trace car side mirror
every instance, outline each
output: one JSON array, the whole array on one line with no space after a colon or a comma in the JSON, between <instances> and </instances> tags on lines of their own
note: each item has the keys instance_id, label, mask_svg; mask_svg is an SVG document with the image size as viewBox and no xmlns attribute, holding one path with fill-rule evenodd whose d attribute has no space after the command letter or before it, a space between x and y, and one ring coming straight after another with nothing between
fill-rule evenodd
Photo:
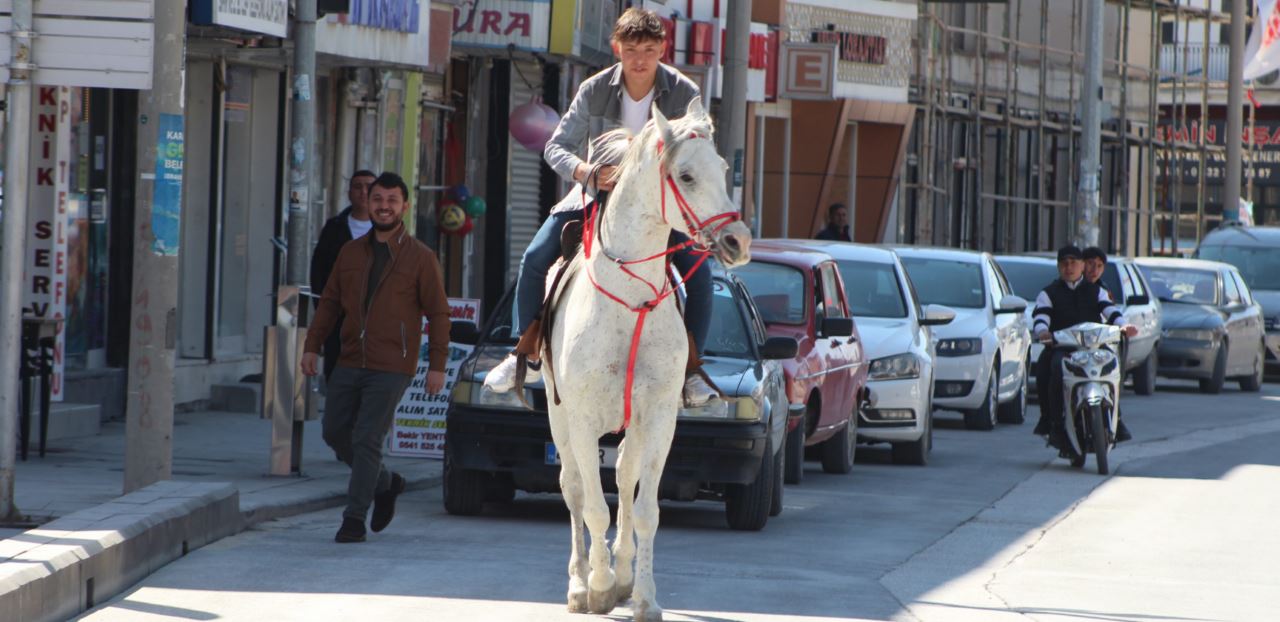
<instances>
[{"instance_id":1,"label":"car side mirror","mask_svg":"<svg viewBox=\"0 0 1280 622\"><path fill-rule=\"evenodd\" d=\"M949 324L955 319L955 312L951 309L942 305L928 304L923 307L919 324L923 326L936 326Z\"/></svg>"},{"instance_id":2,"label":"car side mirror","mask_svg":"<svg viewBox=\"0 0 1280 622\"><path fill-rule=\"evenodd\" d=\"M825 318L822 322L821 328L823 337L827 337L834 338L852 336L854 332L854 320L851 318Z\"/></svg>"},{"instance_id":3,"label":"car side mirror","mask_svg":"<svg viewBox=\"0 0 1280 622\"><path fill-rule=\"evenodd\" d=\"M782 360L794 358L798 352L798 343L795 338L787 337L769 337L760 348L760 354L763 359L770 360Z\"/></svg>"},{"instance_id":4,"label":"car side mirror","mask_svg":"<svg viewBox=\"0 0 1280 622\"><path fill-rule=\"evenodd\" d=\"M467 345L476 345L480 338L480 332L475 322L467 321L452 321L450 329L450 338L451 342Z\"/></svg>"},{"instance_id":5,"label":"car side mirror","mask_svg":"<svg viewBox=\"0 0 1280 622\"><path fill-rule=\"evenodd\" d=\"M1028 305L1027 300L1015 295L1007 295L1002 298L995 312L997 314L1006 314L1023 313L1026 309Z\"/></svg>"},{"instance_id":6,"label":"car side mirror","mask_svg":"<svg viewBox=\"0 0 1280 622\"><path fill-rule=\"evenodd\" d=\"M1140 306L1150 304L1150 297L1147 295L1135 295L1129 296L1126 301L1126 305L1133 306Z\"/></svg>"}]
</instances>

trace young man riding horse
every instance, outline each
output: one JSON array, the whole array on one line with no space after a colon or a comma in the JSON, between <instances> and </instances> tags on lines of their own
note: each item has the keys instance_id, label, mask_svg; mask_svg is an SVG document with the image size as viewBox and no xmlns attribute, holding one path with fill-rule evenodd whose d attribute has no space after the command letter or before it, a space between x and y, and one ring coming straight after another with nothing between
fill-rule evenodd
<instances>
[{"instance_id":1,"label":"young man riding horse","mask_svg":"<svg viewBox=\"0 0 1280 622\"><path fill-rule=\"evenodd\" d=\"M516 286L516 329L522 334L531 326L543 303L548 271L560 254L560 234L566 223L584 218L585 194L602 203L614 184L615 162L598 162L594 156L594 141L606 132L623 127L638 135L650 116L650 106L655 104L666 118L683 116L690 102L700 95L698 86L677 70L660 62L667 41L663 22L652 12L632 7L617 20L610 42L620 62L585 80L545 148L544 158L555 172L576 186L553 208L523 256ZM711 279L709 270L693 270L700 257L689 247L674 254L672 262L686 279L685 325L699 353L703 351L710 326L711 304ZM517 359L514 352L486 376L485 386L496 392L510 391L516 384ZM705 403L719 394L695 371L687 373L683 398L689 407ZM531 355L525 381L533 381L541 377L537 353ZM672 233L672 246L688 240L682 233ZM586 162L578 155L585 144L589 150Z\"/></svg>"}]
</instances>

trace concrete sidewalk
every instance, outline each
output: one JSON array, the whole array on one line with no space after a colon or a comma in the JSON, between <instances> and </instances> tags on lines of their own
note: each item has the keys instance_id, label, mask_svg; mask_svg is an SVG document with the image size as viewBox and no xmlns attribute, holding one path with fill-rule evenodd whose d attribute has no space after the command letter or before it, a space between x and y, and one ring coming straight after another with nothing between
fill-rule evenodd
<instances>
[{"instance_id":1,"label":"concrete sidewalk","mask_svg":"<svg viewBox=\"0 0 1280 622\"><path fill-rule=\"evenodd\" d=\"M247 524L341 505L345 499L349 470L322 441L320 421L306 422L301 477L267 476L270 422L250 414L219 412L176 413L173 444L173 480L184 482L228 482L238 490L240 510ZM27 462L18 462L16 472L16 500L19 510L39 523L112 501L122 495L125 441L124 422L105 423L99 436L52 442L45 458L39 458L33 451ZM411 490L438 485L443 467L439 461L407 458L386 458L387 467L406 476ZM0 539L21 533L22 529L0 529ZM341 520L335 511L335 529Z\"/></svg>"}]
</instances>

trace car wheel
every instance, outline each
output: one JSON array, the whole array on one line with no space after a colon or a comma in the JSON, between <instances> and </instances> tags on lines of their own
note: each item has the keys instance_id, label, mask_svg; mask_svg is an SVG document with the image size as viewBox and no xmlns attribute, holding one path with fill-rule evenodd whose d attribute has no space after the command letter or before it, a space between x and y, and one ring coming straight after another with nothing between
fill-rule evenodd
<instances>
[{"instance_id":1,"label":"car wheel","mask_svg":"<svg viewBox=\"0 0 1280 622\"><path fill-rule=\"evenodd\" d=\"M848 418L845 429L823 442L821 461L824 472L831 474L847 474L852 470L855 457L857 426L857 415L853 414Z\"/></svg>"},{"instance_id":2,"label":"car wheel","mask_svg":"<svg viewBox=\"0 0 1280 622\"><path fill-rule=\"evenodd\" d=\"M1009 424L1020 424L1024 423L1027 403L1027 379L1026 372L1024 372L1022 382L1017 394L1013 400L1006 404L999 405L997 414L999 422Z\"/></svg>"},{"instance_id":3,"label":"car wheel","mask_svg":"<svg viewBox=\"0 0 1280 622\"><path fill-rule=\"evenodd\" d=\"M777 475L774 470L775 460L772 449L771 439L766 439L765 450L760 469L755 480L749 484L729 484L726 489L726 519L729 526L735 530L757 531L764 527L770 515L773 495L773 480Z\"/></svg>"},{"instance_id":4,"label":"car wheel","mask_svg":"<svg viewBox=\"0 0 1280 622\"><path fill-rule=\"evenodd\" d=\"M442 492L445 509L450 515L473 516L480 514L483 508L489 477L483 472L463 469L456 466L446 445L443 470Z\"/></svg>"},{"instance_id":5,"label":"car wheel","mask_svg":"<svg viewBox=\"0 0 1280 622\"><path fill-rule=\"evenodd\" d=\"M1200 390L1202 393L1213 394L1220 393L1225 381L1226 364L1228 359L1228 343L1224 341L1219 344L1211 377L1199 381Z\"/></svg>"},{"instance_id":6,"label":"car wheel","mask_svg":"<svg viewBox=\"0 0 1280 622\"><path fill-rule=\"evenodd\" d=\"M1135 392L1139 395L1151 395L1155 390L1157 376L1158 356L1156 348L1153 348L1153 350L1140 366L1132 372Z\"/></svg>"},{"instance_id":7,"label":"car wheel","mask_svg":"<svg viewBox=\"0 0 1280 622\"><path fill-rule=\"evenodd\" d=\"M774 475L772 479L773 484L771 504L769 515L771 517L775 517L781 514L783 510L784 488L783 473L785 458L785 448L775 452L773 460L773 469Z\"/></svg>"},{"instance_id":8,"label":"car wheel","mask_svg":"<svg viewBox=\"0 0 1280 622\"><path fill-rule=\"evenodd\" d=\"M790 431L786 436L784 452L785 456L784 480L786 484L797 485L803 481L805 453L805 437L807 424L807 420L802 420L795 430Z\"/></svg>"},{"instance_id":9,"label":"car wheel","mask_svg":"<svg viewBox=\"0 0 1280 622\"><path fill-rule=\"evenodd\" d=\"M1254 367L1254 372L1249 376L1244 377L1240 379L1239 384L1242 391L1251 392L1257 392L1261 390L1264 378L1265 364L1265 344L1260 344L1258 353Z\"/></svg>"},{"instance_id":10,"label":"car wheel","mask_svg":"<svg viewBox=\"0 0 1280 622\"><path fill-rule=\"evenodd\" d=\"M977 409L963 412L966 428L974 430L993 430L997 421L998 387L999 377L998 366L993 367L988 384L987 396L981 406Z\"/></svg>"},{"instance_id":11,"label":"car wheel","mask_svg":"<svg viewBox=\"0 0 1280 622\"><path fill-rule=\"evenodd\" d=\"M932 443L932 418L931 413L925 413L924 428L920 438L915 441L892 444L892 461L896 464L906 465L925 466L928 462L928 457Z\"/></svg>"}]
</instances>

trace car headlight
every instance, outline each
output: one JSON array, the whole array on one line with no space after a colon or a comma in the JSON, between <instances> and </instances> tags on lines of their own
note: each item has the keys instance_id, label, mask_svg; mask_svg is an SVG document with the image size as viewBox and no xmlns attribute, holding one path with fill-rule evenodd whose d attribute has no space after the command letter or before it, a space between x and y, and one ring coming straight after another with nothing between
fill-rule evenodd
<instances>
[{"instance_id":1,"label":"car headlight","mask_svg":"<svg viewBox=\"0 0 1280 622\"><path fill-rule=\"evenodd\" d=\"M939 341L937 345L936 350L938 356L951 357L966 356L978 354L982 352L982 341L978 338L965 338L961 339L944 339Z\"/></svg>"},{"instance_id":2,"label":"car headlight","mask_svg":"<svg viewBox=\"0 0 1280 622\"><path fill-rule=\"evenodd\" d=\"M1214 341L1216 338L1214 331L1205 329L1185 329L1173 328L1164 330L1164 336L1168 338L1180 339L1198 341Z\"/></svg>"},{"instance_id":3,"label":"car headlight","mask_svg":"<svg viewBox=\"0 0 1280 622\"><path fill-rule=\"evenodd\" d=\"M458 381L455 385L453 391L453 398L455 403L490 408L528 410L527 406L521 401L517 393L511 391L500 393L487 389L481 382L469 381ZM529 389L525 389L525 398L531 405L534 401L532 393Z\"/></svg>"},{"instance_id":4,"label":"car headlight","mask_svg":"<svg viewBox=\"0 0 1280 622\"><path fill-rule=\"evenodd\" d=\"M742 398L725 400L716 398L702 406L681 408L678 412L679 418L709 420L729 420L750 421L759 420L761 410L752 398Z\"/></svg>"},{"instance_id":5,"label":"car headlight","mask_svg":"<svg viewBox=\"0 0 1280 622\"><path fill-rule=\"evenodd\" d=\"M920 374L920 364L918 358L913 354L907 353L874 359L870 364L869 375L870 380L890 380L918 378Z\"/></svg>"}]
</instances>

